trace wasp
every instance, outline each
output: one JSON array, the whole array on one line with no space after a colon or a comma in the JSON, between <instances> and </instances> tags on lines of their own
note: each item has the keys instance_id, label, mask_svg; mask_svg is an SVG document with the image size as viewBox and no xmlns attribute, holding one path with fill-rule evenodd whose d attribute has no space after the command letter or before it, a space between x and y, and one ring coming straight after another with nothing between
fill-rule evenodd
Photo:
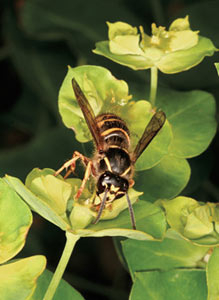
<instances>
[{"instance_id":1,"label":"wasp","mask_svg":"<svg viewBox=\"0 0 219 300\"><path fill-rule=\"evenodd\" d=\"M68 170L63 178L67 178L75 169L77 160L81 160L86 167L84 177L75 197L76 201L80 197L90 176L93 176L96 182L96 195L99 199L98 212L94 224L98 222L105 207L117 199L125 195L127 200L131 221L133 229L137 229L132 205L128 193L128 189L134 185L134 166L137 160L163 126L166 119L165 113L162 110L155 113L149 122L135 148L132 152L130 148L130 132L125 122L118 115L111 113L105 113L95 116L92 108L77 82L73 77L72 84L76 99L81 109L94 141L95 147L95 152L92 158L87 157L77 151L74 152L72 158L63 165L55 174L55 177L65 169Z\"/></svg>"}]
</instances>

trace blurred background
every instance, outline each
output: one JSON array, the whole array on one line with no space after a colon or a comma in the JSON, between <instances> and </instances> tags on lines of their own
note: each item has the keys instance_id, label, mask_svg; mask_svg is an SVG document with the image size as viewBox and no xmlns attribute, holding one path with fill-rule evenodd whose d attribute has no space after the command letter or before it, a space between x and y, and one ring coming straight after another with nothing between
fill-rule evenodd
<instances>
[{"instance_id":1,"label":"blurred background","mask_svg":"<svg viewBox=\"0 0 219 300\"><path fill-rule=\"evenodd\" d=\"M151 34L151 22L168 27L173 19L189 15L192 30L200 30L200 35L210 38L216 47L219 47L219 24L218 19L219 1L189 0L115 0L108 1L96 0L85 1L79 0L64 0L60 1L50 0L1 0L0 5L1 26L0 39L0 88L1 93L0 110L0 172L3 177L6 173L24 180L27 174L35 167L57 169L70 157L75 149L85 154L90 145L82 145L75 140L73 131L64 127L58 112L57 102L59 89L66 73L68 64L72 67L85 64L99 65L108 68L117 78L126 80L130 87L130 93L145 99L145 81L150 72L142 71L135 72L92 53L96 42L108 39L106 22L124 21L134 26L143 25L146 33ZM111 238L103 238L95 239L83 238L77 244L75 250L64 277L68 282L81 292L86 299L127 299L131 286L131 280L118 258ZM192 170L192 176L189 184L183 193L192 196L201 201L219 201L218 179L218 134L209 149L199 157L189 160ZM64 233L35 214L33 225L28 236L26 245L20 256L28 256L36 254L46 255L49 269L54 271L64 246L65 238ZM174 75L159 75L159 84L178 90L202 89L213 93L217 101L219 93L219 80L213 62L219 62L217 53L213 57L207 58L197 67L183 73Z\"/></svg>"}]
</instances>

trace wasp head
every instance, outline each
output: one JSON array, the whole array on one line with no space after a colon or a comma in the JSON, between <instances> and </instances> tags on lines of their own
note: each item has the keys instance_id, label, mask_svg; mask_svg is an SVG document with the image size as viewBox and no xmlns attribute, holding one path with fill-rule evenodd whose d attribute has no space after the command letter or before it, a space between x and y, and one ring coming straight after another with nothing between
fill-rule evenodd
<instances>
[{"instance_id":1,"label":"wasp head","mask_svg":"<svg viewBox=\"0 0 219 300\"><path fill-rule=\"evenodd\" d=\"M103 210L107 201L109 203L117 199L121 198L122 196L126 195L129 210L133 229L136 229L136 225L132 205L128 195L129 184L128 180L120 176L109 171L105 171L99 178L97 184L97 195L103 194L103 199L102 197L101 202L97 216L94 222L95 225L99 220L101 216Z\"/></svg>"},{"instance_id":2,"label":"wasp head","mask_svg":"<svg viewBox=\"0 0 219 300\"><path fill-rule=\"evenodd\" d=\"M105 190L109 190L108 191L111 196L113 195L112 201L121 197L125 195L125 194L128 190L129 186L128 180L124 178L109 171L105 171L99 178L98 180L97 187L97 195L102 194Z\"/></svg>"}]
</instances>

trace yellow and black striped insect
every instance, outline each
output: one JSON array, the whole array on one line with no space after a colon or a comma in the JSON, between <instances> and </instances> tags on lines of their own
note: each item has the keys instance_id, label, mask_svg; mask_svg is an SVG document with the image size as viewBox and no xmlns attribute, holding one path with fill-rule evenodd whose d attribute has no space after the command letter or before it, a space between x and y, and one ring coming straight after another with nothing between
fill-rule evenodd
<instances>
[{"instance_id":1,"label":"yellow and black striped insect","mask_svg":"<svg viewBox=\"0 0 219 300\"><path fill-rule=\"evenodd\" d=\"M128 128L124 121L118 116L112 113L105 113L95 117L94 113L89 103L77 82L73 78L72 84L75 95L93 138L95 144L96 150L93 158L88 158L80 153L75 151L71 160L67 161L55 174L56 177L63 169L69 169L66 173L65 178L74 172L77 160L80 159L84 164L86 168L85 174L81 186L76 195L77 200L82 193L88 178L92 175L96 180L96 195L100 200L97 216L94 223L98 222L105 207L117 199L125 195L127 200L133 229L136 229L135 217L130 199L128 195L128 189L134 185L133 175L134 173L134 165L141 154L164 125L166 118L165 113L161 111L156 112L148 124L134 151L130 151L130 133Z\"/></svg>"}]
</instances>

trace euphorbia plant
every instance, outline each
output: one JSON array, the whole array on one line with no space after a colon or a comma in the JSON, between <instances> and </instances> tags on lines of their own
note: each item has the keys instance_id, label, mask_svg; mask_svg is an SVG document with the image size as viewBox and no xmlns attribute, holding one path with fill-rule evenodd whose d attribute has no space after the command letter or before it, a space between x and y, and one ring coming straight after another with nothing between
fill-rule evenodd
<instances>
[{"instance_id":1,"label":"euphorbia plant","mask_svg":"<svg viewBox=\"0 0 219 300\"><path fill-rule=\"evenodd\" d=\"M141 99L129 95L128 84L124 81L116 79L107 69L97 66L83 66L69 69L59 91L59 110L65 125L75 131L76 139L82 143L90 141L91 137L82 113L78 106L71 84L72 77L76 79L91 105L95 115L105 112L113 112L119 115L127 124L132 134L132 146L136 145L147 124L157 108L165 112L167 120L161 132L151 143L136 163L136 184L128 192L134 207L137 229L136 231L131 228L125 197L114 201L109 209L105 209L99 224L93 224L96 214L92 203L95 192L95 182L90 180L79 199L75 202L75 195L81 183L81 179L73 178L64 179L61 175L54 176L55 171L50 169L34 169L28 175L24 184L18 179L8 175L3 179L33 210L65 232L66 236L66 245L59 263L43 300L52 299L73 250L75 243L82 237L120 236L130 238L122 242L123 252L134 283L130 299L145 297L145 290L150 294L157 293L158 297L173 297L178 284L182 285L187 275L194 286L198 280L205 282L205 265L201 261L210 248L218 245L217 222L217 206L208 204L201 205L195 200L185 197L176 197L187 184L190 176L190 169L187 159L199 155L208 147L216 131L215 112L215 102L213 96L203 91L179 92L161 89L157 93L158 81L158 70L167 74L185 71L198 64L206 56L212 55L216 49L209 39L199 36L198 32L190 29L188 18L174 20L167 31L164 27L152 26L152 37L145 34L142 26L139 30L124 22L109 23L109 41L98 42L94 52L135 70L151 69L151 90L149 100ZM216 249L207 268L209 295L214 293L212 260L218 260ZM197 295L197 290L188 289L185 293ZM178 278L173 290L170 283L173 278ZM161 288L158 292L156 286L150 284L159 281ZM149 262L146 255L150 250L153 259ZM162 260L159 254L169 257L167 261ZM202 296L206 294L206 289L198 294ZM177 257L174 249L179 249Z\"/></svg>"},{"instance_id":2,"label":"euphorbia plant","mask_svg":"<svg viewBox=\"0 0 219 300\"><path fill-rule=\"evenodd\" d=\"M150 100L153 106L156 98L157 82L157 71L159 70L166 74L173 74L187 70L197 65L203 60L205 56L211 56L216 49L210 39L200 36L197 31L191 31L188 16L187 17L174 20L167 31L165 27L160 26L158 27L153 22L152 27L152 35L150 36L144 33L144 30L142 26L139 27L139 33L137 28L123 22L107 23L109 28L108 35L109 41L98 42L94 51L94 53L102 55L118 63L131 68L134 70L142 70L151 69L151 87Z\"/></svg>"}]
</instances>

